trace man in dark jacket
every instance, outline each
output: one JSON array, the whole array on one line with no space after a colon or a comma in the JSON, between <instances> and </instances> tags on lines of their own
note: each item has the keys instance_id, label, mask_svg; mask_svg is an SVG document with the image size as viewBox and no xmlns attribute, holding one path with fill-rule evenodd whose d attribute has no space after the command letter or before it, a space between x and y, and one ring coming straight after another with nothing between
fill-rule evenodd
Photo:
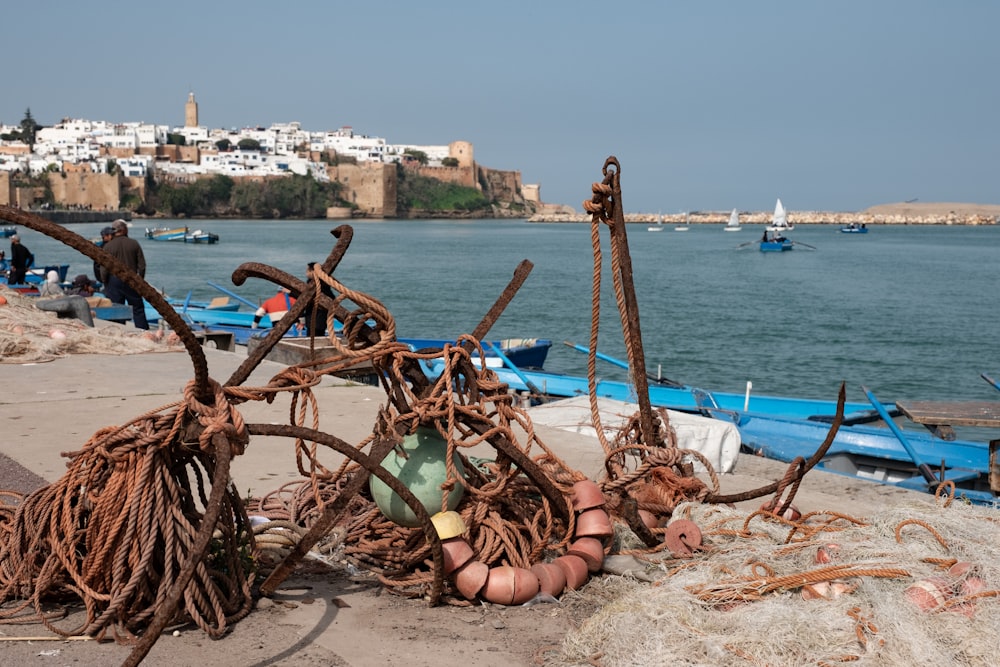
<instances>
[{"instance_id":1,"label":"man in dark jacket","mask_svg":"<svg viewBox=\"0 0 1000 667\"><path fill-rule=\"evenodd\" d=\"M308 334L314 337L324 337L327 333L327 323L328 313L327 309L318 304L318 297L314 297L313 301L307 308L304 313L305 322ZM315 262L309 262L307 265L307 271L306 275L308 281L314 281L319 280L314 273ZM325 282L321 282L320 287L321 293L333 299L334 295L330 286Z\"/></svg>"},{"instance_id":2,"label":"man in dark jacket","mask_svg":"<svg viewBox=\"0 0 1000 667\"><path fill-rule=\"evenodd\" d=\"M14 234L11 238L11 257L10 261L11 267L7 282L9 285L22 284L25 282L26 270L34 264L34 256L27 247L21 244L19 235Z\"/></svg>"},{"instance_id":3,"label":"man in dark jacket","mask_svg":"<svg viewBox=\"0 0 1000 667\"><path fill-rule=\"evenodd\" d=\"M121 262L130 270L144 278L146 267L144 255L140 244L135 240L128 237L128 226L124 220L117 219L111 225L115 235L102 246L104 250ZM104 295L115 303L122 304L127 302L132 308L134 325L140 329L149 329L142 297L132 288L102 265L101 270L101 280L104 284Z\"/></svg>"}]
</instances>

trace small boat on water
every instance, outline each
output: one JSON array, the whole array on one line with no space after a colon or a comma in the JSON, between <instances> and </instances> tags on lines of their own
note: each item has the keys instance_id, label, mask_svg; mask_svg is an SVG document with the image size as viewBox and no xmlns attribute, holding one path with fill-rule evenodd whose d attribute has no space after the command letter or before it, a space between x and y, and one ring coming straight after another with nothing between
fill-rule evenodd
<instances>
[{"instance_id":1,"label":"small boat on water","mask_svg":"<svg viewBox=\"0 0 1000 667\"><path fill-rule=\"evenodd\" d=\"M163 241L183 241L188 230L187 227L170 228L161 227L157 228L146 228L145 233L145 237L152 240Z\"/></svg>"},{"instance_id":2,"label":"small boat on water","mask_svg":"<svg viewBox=\"0 0 1000 667\"><path fill-rule=\"evenodd\" d=\"M0 237L7 238L13 236L17 234L17 228L14 226L2 226L0 229Z\"/></svg>"},{"instance_id":3,"label":"small boat on water","mask_svg":"<svg viewBox=\"0 0 1000 667\"><path fill-rule=\"evenodd\" d=\"M729 232L733 232L740 231L741 227L739 219L739 215L736 209L733 209L730 216L729 220L727 224L724 228L724 231Z\"/></svg>"},{"instance_id":4,"label":"small boat on water","mask_svg":"<svg viewBox=\"0 0 1000 667\"><path fill-rule=\"evenodd\" d=\"M786 211L779 197L777 200L771 223L766 229L768 231L781 233L786 231L790 231L794 229L794 225L789 224Z\"/></svg>"},{"instance_id":5,"label":"small boat on water","mask_svg":"<svg viewBox=\"0 0 1000 667\"><path fill-rule=\"evenodd\" d=\"M647 227L647 231L654 232L661 232L663 229L663 225L662 214L658 214L657 217L656 224L651 226Z\"/></svg>"},{"instance_id":6,"label":"small boat on water","mask_svg":"<svg viewBox=\"0 0 1000 667\"><path fill-rule=\"evenodd\" d=\"M840 229L840 233L860 234L865 234L869 231L865 223L861 223L860 225L856 223L852 223L841 227Z\"/></svg>"},{"instance_id":7,"label":"small boat on water","mask_svg":"<svg viewBox=\"0 0 1000 667\"><path fill-rule=\"evenodd\" d=\"M504 356L519 369L542 369L548 353L552 345L552 340L533 338L510 338L501 340L483 341L483 347L488 368L500 368L505 366ZM399 342L406 344L413 350L430 349L440 349L447 343L454 345L456 341L443 339L405 338L398 338ZM473 362L477 364L478 358L473 356Z\"/></svg>"},{"instance_id":8,"label":"small boat on water","mask_svg":"<svg viewBox=\"0 0 1000 667\"><path fill-rule=\"evenodd\" d=\"M189 293L186 298L182 300L174 297L165 297L166 301L175 308L179 307L183 310L194 309L205 309L219 311L235 311L239 310L240 304L225 296L213 298L211 301L199 301L191 299L191 293Z\"/></svg>"},{"instance_id":9,"label":"small boat on water","mask_svg":"<svg viewBox=\"0 0 1000 667\"><path fill-rule=\"evenodd\" d=\"M762 252L777 252L790 251L794 249L794 245L792 241L784 236L779 232L766 231L759 243L759 250Z\"/></svg>"},{"instance_id":10,"label":"small boat on water","mask_svg":"<svg viewBox=\"0 0 1000 667\"><path fill-rule=\"evenodd\" d=\"M57 265L44 265L29 269L26 273L26 282L39 283L45 282L48 272L54 270L57 272L60 283L66 282L69 268L69 264L61 264Z\"/></svg>"},{"instance_id":11,"label":"small boat on water","mask_svg":"<svg viewBox=\"0 0 1000 667\"><path fill-rule=\"evenodd\" d=\"M146 228L145 235L148 239L159 241L174 241L188 243L192 243L213 244L219 242L219 235L201 230L191 230L187 227L178 227L176 228Z\"/></svg>"},{"instance_id":12,"label":"small boat on water","mask_svg":"<svg viewBox=\"0 0 1000 667\"><path fill-rule=\"evenodd\" d=\"M185 243L195 243L214 244L219 241L219 235L201 230L194 230L186 233L184 239Z\"/></svg>"},{"instance_id":13,"label":"small boat on water","mask_svg":"<svg viewBox=\"0 0 1000 667\"><path fill-rule=\"evenodd\" d=\"M684 223L675 227L673 231L683 232L689 230L689 213L685 213L685 219Z\"/></svg>"}]
</instances>

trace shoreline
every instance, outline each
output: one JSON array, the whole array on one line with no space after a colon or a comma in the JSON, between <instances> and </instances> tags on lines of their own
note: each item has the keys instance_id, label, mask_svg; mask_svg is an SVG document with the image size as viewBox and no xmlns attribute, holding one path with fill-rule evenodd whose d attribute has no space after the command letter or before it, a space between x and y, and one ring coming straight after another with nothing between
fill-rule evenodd
<instances>
[{"instance_id":1,"label":"shoreline","mask_svg":"<svg viewBox=\"0 0 1000 667\"><path fill-rule=\"evenodd\" d=\"M987 204L907 202L874 206L859 212L815 211L788 211L788 224L871 225L964 225L975 226L1000 224L1000 205ZM625 223L676 225L724 225L728 223L731 211L695 211L672 214L625 213ZM590 222L591 214L560 210L547 213L537 213L529 218L527 222L540 223L569 223ZM773 213L765 211L739 211L741 225L771 224Z\"/></svg>"}]
</instances>

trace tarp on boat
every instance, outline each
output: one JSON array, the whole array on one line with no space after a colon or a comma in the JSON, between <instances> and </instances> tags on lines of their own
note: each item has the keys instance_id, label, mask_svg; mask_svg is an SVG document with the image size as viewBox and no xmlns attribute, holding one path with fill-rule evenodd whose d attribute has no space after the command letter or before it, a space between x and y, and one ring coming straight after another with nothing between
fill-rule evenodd
<instances>
[{"instance_id":1,"label":"tarp on boat","mask_svg":"<svg viewBox=\"0 0 1000 667\"><path fill-rule=\"evenodd\" d=\"M740 450L741 439L739 431L734 424L687 413L668 410L668 418L675 431L679 448L697 451L706 457L718 473L728 473L734 470ZM528 413L533 423L569 431L596 438L596 430L592 425L589 396L577 396L548 403L529 408ZM601 422L607 437L613 438L627 420L640 409L637 404L599 397L597 403ZM702 470L703 466L695 460L695 470Z\"/></svg>"}]
</instances>

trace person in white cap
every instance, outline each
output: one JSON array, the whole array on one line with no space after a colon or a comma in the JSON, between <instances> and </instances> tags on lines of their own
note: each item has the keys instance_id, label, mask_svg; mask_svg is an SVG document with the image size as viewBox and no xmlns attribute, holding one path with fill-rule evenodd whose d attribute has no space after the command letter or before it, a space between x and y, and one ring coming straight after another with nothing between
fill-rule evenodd
<instances>
[{"instance_id":1,"label":"person in white cap","mask_svg":"<svg viewBox=\"0 0 1000 667\"><path fill-rule=\"evenodd\" d=\"M49 270L46 275L46 279L39 289L39 297L54 297L63 296L64 292L60 284L58 271L53 270Z\"/></svg>"}]
</instances>

